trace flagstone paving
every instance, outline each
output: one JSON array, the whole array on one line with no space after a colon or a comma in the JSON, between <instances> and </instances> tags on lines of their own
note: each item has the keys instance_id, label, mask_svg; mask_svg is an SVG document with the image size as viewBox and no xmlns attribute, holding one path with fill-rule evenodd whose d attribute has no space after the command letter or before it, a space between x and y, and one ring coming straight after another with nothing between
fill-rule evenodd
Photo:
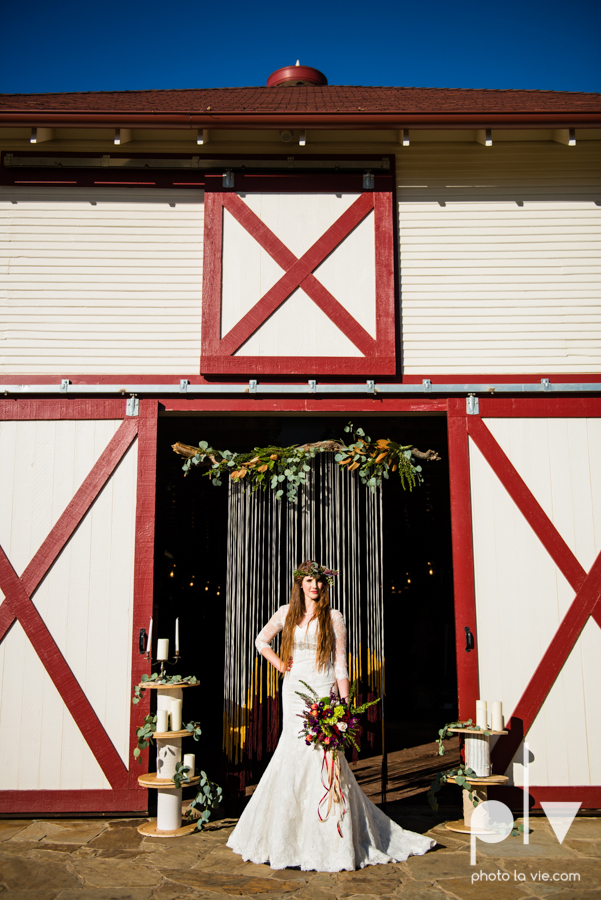
<instances>
[{"instance_id":1,"label":"flagstone paving","mask_svg":"<svg viewBox=\"0 0 601 900\"><path fill-rule=\"evenodd\" d=\"M235 822L225 819L211 824L204 832L175 839L147 838L138 834L139 819L26 820L0 820L0 889L18 900L222 900L248 898L259 900L484 900L522 900L526 898L548 898L552 900L593 900L601 897L601 817L578 817L561 845L545 817L531 817L530 844L524 845L522 837L510 837L496 845L477 842L477 866L470 866L470 837L447 831L442 818L396 810L391 813L401 826L433 836L439 847L422 857L411 857L407 862L336 874L305 872L295 869L272 871L269 866L247 863L224 846Z\"/></svg>"}]
</instances>

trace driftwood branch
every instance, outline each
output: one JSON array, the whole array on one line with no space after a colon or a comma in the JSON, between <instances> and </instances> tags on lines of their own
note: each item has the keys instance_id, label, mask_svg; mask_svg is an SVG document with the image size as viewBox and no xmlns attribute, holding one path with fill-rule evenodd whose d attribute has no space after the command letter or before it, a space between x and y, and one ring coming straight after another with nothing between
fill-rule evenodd
<instances>
[{"instance_id":1,"label":"driftwood branch","mask_svg":"<svg viewBox=\"0 0 601 900\"><path fill-rule=\"evenodd\" d=\"M314 448L321 448L328 452L337 452L344 449L344 445L336 441L330 440L300 445L302 449L307 450ZM186 458L190 458L196 455L198 448L178 442L171 446L175 453ZM439 461L440 457L437 451L432 450L422 451L412 447L411 452L416 459L427 461ZM212 455L208 455L212 462L216 464L217 460Z\"/></svg>"}]
</instances>

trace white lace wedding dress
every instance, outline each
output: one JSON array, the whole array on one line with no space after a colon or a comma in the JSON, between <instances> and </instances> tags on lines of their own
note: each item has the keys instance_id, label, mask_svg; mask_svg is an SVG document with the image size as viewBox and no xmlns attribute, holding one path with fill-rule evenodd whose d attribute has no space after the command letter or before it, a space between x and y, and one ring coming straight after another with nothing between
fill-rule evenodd
<instances>
[{"instance_id":1,"label":"white lace wedding dress","mask_svg":"<svg viewBox=\"0 0 601 900\"><path fill-rule=\"evenodd\" d=\"M304 701L294 692L307 690L299 683L304 680L321 696L326 696L337 679L347 678L345 623L339 610L331 610L335 639L333 658L326 670L319 671L316 666L316 619L303 630L297 626L294 643L292 668L283 679L283 730L273 757L226 845L247 860L257 863L269 863L272 869L299 867L303 870L333 872L406 859L412 855L422 855L437 843L422 835L402 829L371 802L359 786L344 756L340 755L341 783L346 803L346 811L341 824L342 838L338 832L334 806L328 819L322 823L318 817L318 805L324 794L321 778L323 755L298 737L302 724L298 716L304 709ZM288 608L287 604L278 610L256 638L257 650L267 646L283 628Z\"/></svg>"}]
</instances>

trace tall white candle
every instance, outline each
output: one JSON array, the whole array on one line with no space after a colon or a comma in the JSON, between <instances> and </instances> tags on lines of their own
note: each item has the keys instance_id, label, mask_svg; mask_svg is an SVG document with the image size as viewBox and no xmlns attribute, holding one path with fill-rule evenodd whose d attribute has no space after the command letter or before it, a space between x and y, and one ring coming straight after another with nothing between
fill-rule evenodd
<instances>
[{"instance_id":1,"label":"tall white candle","mask_svg":"<svg viewBox=\"0 0 601 900\"><path fill-rule=\"evenodd\" d=\"M195 754L184 754L183 761L183 766L189 766L190 770L187 774L190 779L195 775Z\"/></svg>"},{"instance_id":2,"label":"tall white candle","mask_svg":"<svg viewBox=\"0 0 601 900\"><path fill-rule=\"evenodd\" d=\"M175 652L178 653L180 648L179 647L179 616L175 621Z\"/></svg>"},{"instance_id":3,"label":"tall white candle","mask_svg":"<svg viewBox=\"0 0 601 900\"><path fill-rule=\"evenodd\" d=\"M156 659L159 661L167 661L169 658L169 639L159 639L157 642L157 654Z\"/></svg>"},{"instance_id":4,"label":"tall white candle","mask_svg":"<svg viewBox=\"0 0 601 900\"><path fill-rule=\"evenodd\" d=\"M157 710L157 729L156 729L158 733L166 733L169 729L169 713L167 709L163 710Z\"/></svg>"},{"instance_id":5,"label":"tall white candle","mask_svg":"<svg viewBox=\"0 0 601 900\"><path fill-rule=\"evenodd\" d=\"M493 731L503 731L502 701L500 701L491 701L491 726Z\"/></svg>"},{"instance_id":6,"label":"tall white candle","mask_svg":"<svg viewBox=\"0 0 601 900\"><path fill-rule=\"evenodd\" d=\"M182 718L182 699L171 699L170 703L171 725L172 732L181 730Z\"/></svg>"},{"instance_id":7,"label":"tall white candle","mask_svg":"<svg viewBox=\"0 0 601 900\"><path fill-rule=\"evenodd\" d=\"M147 643L146 649L152 657L152 640L153 620L151 616L149 626L148 632Z\"/></svg>"},{"instance_id":8,"label":"tall white candle","mask_svg":"<svg viewBox=\"0 0 601 900\"><path fill-rule=\"evenodd\" d=\"M485 700L477 700L476 705L476 725L484 729L488 728L487 727L487 704Z\"/></svg>"}]
</instances>

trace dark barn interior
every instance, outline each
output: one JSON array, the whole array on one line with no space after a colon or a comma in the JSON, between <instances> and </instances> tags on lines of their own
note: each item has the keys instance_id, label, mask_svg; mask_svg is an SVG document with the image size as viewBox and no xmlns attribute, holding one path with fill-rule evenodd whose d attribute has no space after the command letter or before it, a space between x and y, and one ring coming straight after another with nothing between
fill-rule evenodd
<instances>
[{"instance_id":1,"label":"dark barn interior","mask_svg":"<svg viewBox=\"0 0 601 900\"><path fill-rule=\"evenodd\" d=\"M221 449L244 451L271 444L282 446L341 437L348 417L274 416L166 416L159 418L157 480L155 601L155 636L172 637L175 617L180 619L182 661L178 672L199 676L202 687L185 692L185 720L199 720L204 733L199 742L187 750L196 752L198 766L220 783L224 783L226 762L222 749L222 722L227 542L227 486L216 487L196 469L184 478L181 459L170 448L177 441L196 446L202 439ZM374 439L384 437L439 452L442 461L424 464L424 483L409 493L394 475L383 486L384 573L383 596L384 606L386 669L385 724L386 749L389 753L434 741L441 726L457 717L457 704L446 420L442 415L354 418ZM373 748L365 742L361 757L382 753L380 735ZM281 596L278 605L288 602L288 596ZM265 762L254 775L259 778Z\"/></svg>"}]
</instances>

